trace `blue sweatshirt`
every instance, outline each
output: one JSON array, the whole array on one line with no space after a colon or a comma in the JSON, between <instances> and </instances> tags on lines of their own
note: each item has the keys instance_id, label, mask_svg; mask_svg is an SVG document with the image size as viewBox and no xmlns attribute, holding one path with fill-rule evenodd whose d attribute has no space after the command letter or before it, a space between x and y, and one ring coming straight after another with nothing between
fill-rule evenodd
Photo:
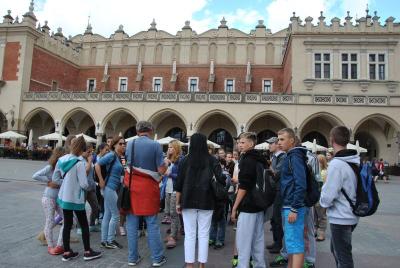
<instances>
[{"instance_id":1,"label":"blue sweatshirt","mask_svg":"<svg viewBox=\"0 0 400 268\"><path fill-rule=\"evenodd\" d=\"M51 165L48 164L43 168L35 173L32 177L35 180L45 183L51 182L54 171L54 170ZM52 199L56 199L58 195L59 189L57 189L51 188L46 186L45 191L44 189L43 197L52 198Z\"/></svg>"}]
</instances>

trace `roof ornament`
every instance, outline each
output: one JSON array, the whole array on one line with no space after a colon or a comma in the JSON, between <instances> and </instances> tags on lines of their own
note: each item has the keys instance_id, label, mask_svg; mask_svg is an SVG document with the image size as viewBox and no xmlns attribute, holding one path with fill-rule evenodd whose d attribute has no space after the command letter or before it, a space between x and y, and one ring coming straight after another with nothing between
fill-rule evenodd
<instances>
[{"instance_id":1,"label":"roof ornament","mask_svg":"<svg viewBox=\"0 0 400 268\"><path fill-rule=\"evenodd\" d=\"M148 29L151 30L157 30L156 25L157 25L154 18L153 19L150 25L152 26Z\"/></svg>"}]
</instances>

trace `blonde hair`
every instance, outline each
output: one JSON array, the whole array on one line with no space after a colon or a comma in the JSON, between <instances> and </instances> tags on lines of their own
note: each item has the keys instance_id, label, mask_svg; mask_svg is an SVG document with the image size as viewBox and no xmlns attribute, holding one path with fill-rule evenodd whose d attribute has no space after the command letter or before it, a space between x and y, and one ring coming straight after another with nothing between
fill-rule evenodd
<instances>
[{"instance_id":1,"label":"blonde hair","mask_svg":"<svg viewBox=\"0 0 400 268\"><path fill-rule=\"evenodd\" d=\"M63 156L65 153L65 149L62 147L56 147L53 151L51 156L50 157L48 161L52 168L54 169L59 158Z\"/></svg>"},{"instance_id":2,"label":"blonde hair","mask_svg":"<svg viewBox=\"0 0 400 268\"><path fill-rule=\"evenodd\" d=\"M318 160L320 165L320 169L322 170L326 170L328 166L326 157L325 156L325 155L320 154L316 157L318 157Z\"/></svg>"},{"instance_id":3,"label":"blonde hair","mask_svg":"<svg viewBox=\"0 0 400 268\"><path fill-rule=\"evenodd\" d=\"M173 163L177 161L182 152L182 149L179 141L177 140L173 140L169 142L169 146L170 144L174 150L174 154L172 154L169 158Z\"/></svg>"},{"instance_id":4,"label":"blonde hair","mask_svg":"<svg viewBox=\"0 0 400 268\"><path fill-rule=\"evenodd\" d=\"M83 137L83 135L72 140L72 142L70 148L70 153L74 155L79 156L81 153L86 151L86 143Z\"/></svg>"}]
</instances>

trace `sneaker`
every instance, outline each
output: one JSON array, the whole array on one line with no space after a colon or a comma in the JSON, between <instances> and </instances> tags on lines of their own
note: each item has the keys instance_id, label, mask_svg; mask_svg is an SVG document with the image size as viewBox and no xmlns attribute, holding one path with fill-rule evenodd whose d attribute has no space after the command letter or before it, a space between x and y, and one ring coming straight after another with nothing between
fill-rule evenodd
<instances>
[{"instance_id":1,"label":"sneaker","mask_svg":"<svg viewBox=\"0 0 400 268\"><path fill-rule=\"evenodd\" d=\"M119 230L121 236L126 236L126 232L124 227L122 225L121 227L120 225Z\"/></svg>"},{"instance_id":2,"label":"sneaker","mask_svg":"<svg viewBox=\"0 0 400 268\"><path fill-rule=\"evenodd\" d=\"M162 256L160 260L156 262L154 262L152 263L152 267L160 267L167 262L167 257L163 256Z\"/></svg>"},{"instance_id":3,"label":"sneaker","mask_svg":"<svg viewBox=\"0 0 400 268\"><path fill-rule=\"evenodd\" d=\"M52 255L60 255L64 253L64 251L63 247L59 246L55 246L57 247L52 248L50 252L48 252Z\"/></svg>"},{"instance_id":4,"label":"sneaker","mask_svg":"<svg viewBox=\"0 0 400 268\"><path fill-rule=\"evenodd\" d=\"M238 256L234 256L231 261L232 263L232 268L233 268L237 267L238 263Z\"/></svg>"},{"instance_id":5,"label":"sneaker","mask_svg":"<svg viewBox=\"0 0 400 268\"><path fill-rule=\"evenodd\" d=\"M210 239L209 242L209 246L214 246L215 245L215 241Z\"/></svg>"},{"instance_id":6,"label":"sneaker","mask_svg":"<svg viewBox=\"0 0 400 268\"><path fill-rule=\"evenodd\" d=\"M101 242L100 247L103 248L107 248L106 245L107 247L107 242Z\"/></svg>"},{"instance_id":7,"label":"sneaker","mask_svg":"<svg viewBox=\"0 0 400 268\"><path fill-rule=\"evenodd\" d=\"M88 261L96 259L101 257L102 255L102 253L100 252L93 251L91 248L89 252L85 252L84 255L83 259L86 261Z\"/></svg>"},{"instance_id":8,"label":"sneaker","mask_svg":"<svg viewBox=\"0 0 400 268\"><path fill-rule=\"evenodd\" d=\"M142 257L140 256L139 255L137 260L132 262L128 262L128 266L135 266L139 264L142 260Z\"/></svg>"},{"instance_id":9,"label":"sneaker","mask_svg":"<svg viewBox=\"0 0 400 268\"><path fill-rule=\"evenodd\" d=\"M218 250L219 249L220 249L224 247L224 243L222 242L216 242L214 246L214 249Z\"/></svg>"},{"instance_id":10,"label":"sneaker","mask_svg":"<svg viewBox=\"0 0 400 268\"><path fill-rule=\"evenodd\" d=\"M285 266L288 262L289 261L280 255L279 255L275 257L274 262L273 260L270 264L271 267L276 267Z\"/></svg>"},{"instance_id":11,"label":"sneaker","mask_svg":"<svg viewBox=\"0 0 400 268\"><path fill-rule=\"evenodd\" d=\"M110 243L107 244L110 245L115 246L113 248L123 249L122 248L124 247L122 245L117 242L117 241L114 240Z\"/></svg>"},{"instance_id":12,"label":"sneaker","mask_svg":"<svg viewBox=\"0 0 400 268\"><path fill-rule=\"evenodd\" d=\"M99 226L93 225L94 226L89 226L89 231L92 232L100 232L101 230Z\"/></svg>"},{"instance_id":13,"label":"sneaker","mask_svg":"<svg viewBox=\"0 0 400 268\"><path fill-rule=\"evenodd\" d=\"M306 261L305 261L303 265L303 268L315 268L315 265L313 263Z\"/></svg>"},{"instance_id":14,"label":"sneaker","mask_svg":"<svg viewBox=\"0 0 400 268\"><path fill-rule=\"evenodd\" d=\"M78 257L79 255L79 253L77 252L73 252L72 250L67 253L64 253L62 259L62 261L67 262L65 261L69 261Z\"/></svg>"}]
</instances>

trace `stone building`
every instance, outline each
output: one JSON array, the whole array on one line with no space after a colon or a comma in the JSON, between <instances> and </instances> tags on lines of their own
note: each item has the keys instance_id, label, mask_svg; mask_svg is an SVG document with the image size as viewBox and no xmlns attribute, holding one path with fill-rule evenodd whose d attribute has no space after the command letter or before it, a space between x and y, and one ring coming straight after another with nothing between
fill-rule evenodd
<instances>
[{"instance_id":1,"label":"stone building","mask_svg":"<svg viewBox=\"0 0 400 268\"><path fill-rule=\"evenodd\" d=\"M323 14L313 23L314 18L306 17L304 22L293 13L288 28L272 33L261 20L249 34L229 27L227 21L223 18L217 28L199 34L191 28L189 20L176 34L161 31L153 20L149 29L132 35L125 32L122 25L108 38L94 33L90 23L82 34L66 38L60 28L52 32L47 21L39 25L32 2L21 21L9 11L0 24L0 131L11 129L26 133L33 129L35 143L40 135L56 131L65 134L87 133L100 141L107 136L122 134L126 137L135 135L135 125L138 120L149 120L154 123L157 137L171 136L183 139L198 131L226 147L232 148L232 138L247 130L257 132L260 142L284 127L293 127L302 140L314 140L323 146L328 146L328 133L333 126L345 125L351 129L352 139L369 150L368 155L372 157L382 157L392 163L399 161L400 123L400 95L399 91L400 69L400 24L391 16L383 23L377 15L371 16L368 10L365 16L355 21L348 14L343 23L338 17L327 21Z\"/></svg>"}]
</instances>

